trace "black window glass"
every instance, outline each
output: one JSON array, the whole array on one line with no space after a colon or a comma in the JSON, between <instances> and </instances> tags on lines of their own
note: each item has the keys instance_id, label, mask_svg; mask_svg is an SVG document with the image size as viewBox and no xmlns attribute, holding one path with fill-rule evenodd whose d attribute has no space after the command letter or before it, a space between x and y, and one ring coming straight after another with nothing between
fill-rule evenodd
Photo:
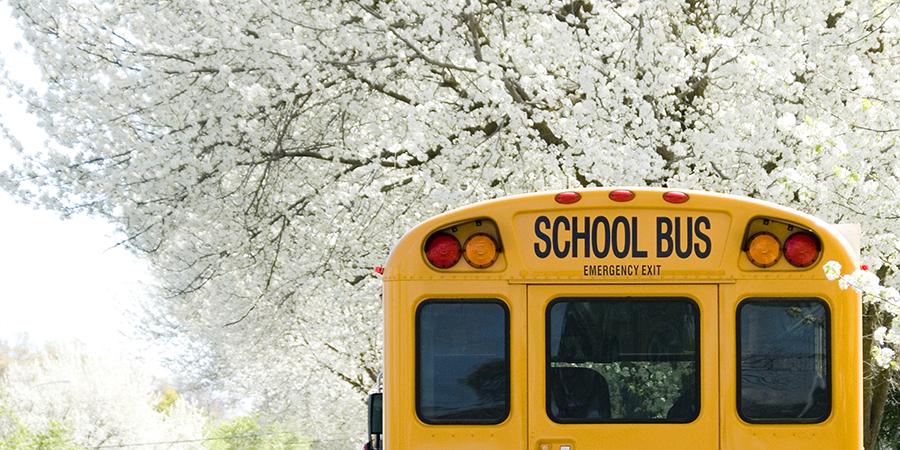
<instances>
[{"instance_id":1,"label":"black window glass","mask_svg":"<svg viewBox=\"0 0 900 450\"><path fill-rule=\"evenodd\" d=\"M421 304L417 314L417 396L416 403L418 416L426 423L439 424L457 424L461 423L496 424L506 419L509 409L508 312L504 304L497 301L480 301L464 300L456 301L432 300Z\"/></svg>"},{"instance_id":2,"label":"black window glass","mask_svg":"<svg viewBox=\"0 0 900 450\"><path fill-rule=\"evenodd\" d=\"M699 414L699 311L691 300L684 298L564 298L553 301L548 310L547 414L555 421L565 423L626 422L632 423L655 422L690 422Z\"/></svg>"},{"instance_id":3,"label":"black window glass","mask_svg":"<svg viewBox=\"0 0 900 450\"><path fill-rule=\"evenodd\" d=\"M741 417L750 422L820 422L826 419L830 412L829 335L829 318L826 304L819 299L779 299L768 298L744 300L738 311L739 340L738 345L739 396L738 405Z\"/></svg>"}]
</instances>

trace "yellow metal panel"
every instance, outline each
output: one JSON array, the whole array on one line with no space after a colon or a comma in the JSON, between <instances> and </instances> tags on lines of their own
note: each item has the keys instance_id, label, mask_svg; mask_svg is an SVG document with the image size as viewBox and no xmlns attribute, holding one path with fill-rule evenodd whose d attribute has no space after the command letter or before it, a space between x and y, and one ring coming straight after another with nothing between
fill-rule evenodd
<instances>
[{"instance_id":1,"label":"yellow metal panel","mask_svg":"<svg viewBox=\"0 0 900 450\"><path fill-rule=\"evenodd\" d=\"M722 424L722 450L761 450L780 449L803 450L829 450L862 449L862 441L861 322L861 302L853 292L841 291L835 283L826 281L812 282L808 281L759 280L740 282L734 285L720 286L720 356L722 363L720 369ZM830 417L820 424L749 424L742 420L737 411L737 346L736 323L738 306L742 300L756 297L814 297L824 300L828 305L831 321L831 386L832 408Z\"/></svg>"},{"instance_id":2,"label":"yellow metal panel","mask_svg":"<svg viewBox=\"0 0 900 450\"><path fill-rule=\"evenodd\" d=\"M526 423L526 370L527 366L525 288L498 282L472 281L466 283L452 282L404 282L398 296L385 301L385 340L394 345L386 349L384 399L386 448L392 450L435 450L442 449L505 450L525 448ZM505 302L510 312L510 413L505 421L497 425L428 425L417 417L415 405L415 312L419 304L426 299L493 298Z\"/></svg>"},{"instance_id":3,"label":"yellow metal panel","mask_svg":"<svg viewBox=\"0 0 900 450\"><path fill-rule=\"evenodd\" d=\"M514 237L529 240L519 246L523 270L532 276L547 276L580 277L591 280L603 279L608 280L655 279L683 271L688 267L696 274L708 274L719 270L725 251L731 226L730 217L727 213L685 209L678 210L625 208L614 209L575 209L563 211L542 211L521 213L514 217Z\"/></svg>"}]
</instances>

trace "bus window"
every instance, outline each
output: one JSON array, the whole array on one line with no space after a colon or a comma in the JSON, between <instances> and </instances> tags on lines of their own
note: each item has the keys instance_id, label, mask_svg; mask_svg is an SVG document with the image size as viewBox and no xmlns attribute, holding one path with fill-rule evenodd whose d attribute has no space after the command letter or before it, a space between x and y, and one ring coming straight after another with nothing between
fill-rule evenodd
<instances>
[{"instance_id":1,"label":"bus window","mask_svg":"<svg viewBox=\"0 0 900 450\"><path fill-rule=\"evenodd\" d=\"M822 300L811 298L754 298L743 301L738 308L738 410L743 420L752 423L815 423L824 421L830 413L829 318L827 306Z\"/></svg>"},{"instance_id":2,"label":"bus window","mask_svg":"<svg viewBox=\"0 0 900 450\"><path fill-rule=\"evenodd\" d=\"M417 311L416 334L417 366L416 371L416 407L419 418L427 424L498 424L505 420L510 410L509 374L509 316L507 307L502 302L494 300L461 300L430 300L422 303Z\"/></svg>"},{"instance_id":3,"label":"bus window","mask_svg":"<svg viewBox=\"0 0 900 450\"><path fill-rule=\"evenodd\" d=\"M694 302L686 298L632 298L561 298L553 301L548 308L547 341L547 411L550 418L558 423L600 423L691 422L699 415L699 310Z\"/></svg>"}]
</instances>

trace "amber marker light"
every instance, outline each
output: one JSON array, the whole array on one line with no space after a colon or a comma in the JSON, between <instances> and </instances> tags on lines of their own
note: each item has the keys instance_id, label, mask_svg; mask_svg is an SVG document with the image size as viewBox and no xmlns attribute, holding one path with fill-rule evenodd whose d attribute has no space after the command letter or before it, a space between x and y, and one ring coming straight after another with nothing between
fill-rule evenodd
<instances>
[{"instance_id":1,"label":"amber marker light","mask_svg":"<svg viewBox=\"0 0 900 450\"><path fill-rule=\"evenodd\" d=\"M496 242L493 238L486 234L475 234L467 239L464 246L464 258L471 266L480 269L490 267L497 260L498 254L498 247Z\"/></svg>"},{"instance_id":2,"label":"amber marker light","mask_svg":"<svg viewBox=\"0 0 900 450\"><path fill-rule=\"evenodd\" d=\"M776 237L769 233L762 232L751 237L747 248L747 256L754 265L763 268L769 267L775 264L781 256L780 243Z\"/></svg>"}]
</instances>

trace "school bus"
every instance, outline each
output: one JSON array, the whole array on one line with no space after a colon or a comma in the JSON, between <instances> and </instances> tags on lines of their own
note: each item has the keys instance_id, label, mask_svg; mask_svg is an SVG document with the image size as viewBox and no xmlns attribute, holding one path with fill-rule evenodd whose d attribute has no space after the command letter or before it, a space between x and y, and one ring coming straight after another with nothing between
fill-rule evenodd
<instances>
[{"instance_id":1,"label":"school bus","mask_svg":"<svg viewBox=\"0 0 900 450\"><path fill-rule=\"evenodd\" d=\"M644 188L622 188L539 193L481 202L428 219L403 236L384 267L384 380L370 424L370 447L391 450L481 449L486 450L681 450L862 449L861 303L857 295L825 279L821 265L830 260L855 268L857 257L845 238L833 227L810 215L759 200L699 191ZM383 426L378 417L383 401Z\"/></svg>"}]
</instances>

